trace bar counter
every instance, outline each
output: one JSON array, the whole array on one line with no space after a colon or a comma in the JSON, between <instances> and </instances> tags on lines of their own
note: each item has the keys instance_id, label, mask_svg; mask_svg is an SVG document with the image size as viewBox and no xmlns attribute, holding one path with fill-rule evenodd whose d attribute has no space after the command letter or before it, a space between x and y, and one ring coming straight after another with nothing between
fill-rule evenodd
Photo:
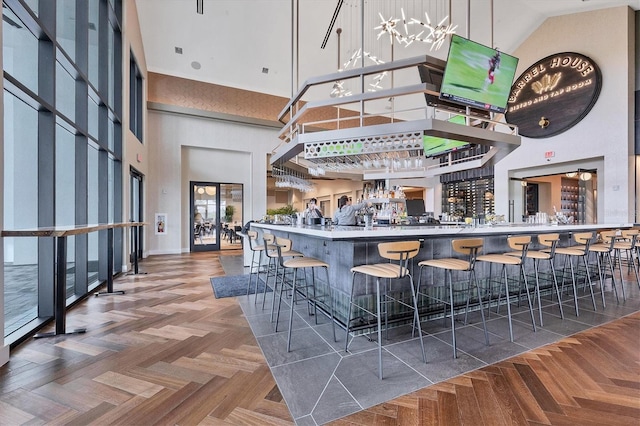
<instances>
[{"instance_id":1,"label":"bar counter","mask_svg":"<svg viewBox=\"0 0 640 426\"><path fill-rule=\"evenodd\" d=\"M482 225L477 227L454 225L441 225L407 226L397 225L365 227L359 226L283 225L252 222L251 227L259 232L258 241L262 241L262 233L267 232L292 240L294 250L302 252L306 256L310 256L326 261L330 266L330 279L337 319L344 322L346 316L352 277L350 270L353 266L381 262L385 261L378 255L377 244L384 241L421 240L421 248L413 264L426 259L449 257L460 257L451 250L451 240L459 238L484 238L483 254L508 252L507 235L532 235L531 250L539 249L535 235L547 233L560 233L559 247L572 245L571 236L574 232L598 231L604 229L626 229L634 226L630 223L574 225L544 225L522 224ZM375 292L375 282L359 275L355 280L356 296L364 298L363 303L373 307ZM422 277L422 285L434 286L433 291L441 291L444 281L444 272L433 268L427 268ZM488 280L490 272L488 264L480 263L476 265L476 274L488 290L492 285ZM425 305L421 310L421 314L428 314L437 307ZM391 313L402 317L401 307L396 311L392 308ZM416 266L413 275L417 284L419 270ZM526 262L527 266L533 269L531 262ZM467 301L462 293L460 300Z\"/></svg>"},{"instance_id":2,"label":"bar counter","mask_svg":"<svg viewBox=\"0 0 640 426\"><path fill-rule=\"evenodd\" d=\"M610 224L563 225L550 225L516 223L512 224L482 225L476 227L461 225L384 225L367 228L363 226L350 226L286 225L252 222L252 226L261 229L273 230L275 234L282 232L298 235L305 235L311 238L325 239L334 241L360 239L373 239L381 241L388 240L399 240L428 237L441 237L445 236L452 237L469 238L478 236L524 234L535 234L556 232L561 234L569 234L573 232L594 231L605 229L625 229L633 227L632 223Z\"/></svg>"}]
</instances>

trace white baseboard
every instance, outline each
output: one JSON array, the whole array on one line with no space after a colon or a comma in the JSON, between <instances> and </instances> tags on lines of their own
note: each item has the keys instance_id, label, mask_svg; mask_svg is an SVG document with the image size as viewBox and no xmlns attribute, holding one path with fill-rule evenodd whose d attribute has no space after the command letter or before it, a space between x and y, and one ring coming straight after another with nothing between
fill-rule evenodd
<instances>
[{"instance_id":1,"label":"white baseboard","mask_svg":"<svg viewBox=\"0 0 640 426\"><path fill-rule=\"evenodd\" d=\"M0 366L4 365L5 364L9 361L10 357L10 349L8 345L0 348Z\"/></svg>"},{"instance_id":2,"label":"white baseboard","mask_svg":"<svg viewBox=\"0 0 640 426\"><path fill-rule=\"evenodd\" d=\"M184 249L179 249L175 250L152 250L148 251L147 256L155 255L176 254L181 254L189 251L187 248L186 252Z\"/></svg>"}]
</instances>

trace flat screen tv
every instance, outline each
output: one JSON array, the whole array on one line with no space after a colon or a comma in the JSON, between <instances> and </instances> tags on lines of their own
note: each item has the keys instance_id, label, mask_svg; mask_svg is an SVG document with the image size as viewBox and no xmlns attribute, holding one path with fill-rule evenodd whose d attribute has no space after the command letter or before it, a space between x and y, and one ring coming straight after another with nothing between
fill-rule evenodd
<instances>
[{"instance_id":1,"label":"flat screen tv","mask_svg":"<svg viewBox=\"0 0 640 426\"><path fill-rule=\"evenodd\" d=\"M452 35L448 57L440 90L440 99L490 111L500 113L505 113L508 98L515 74L518 62L518 58L506 54L497 50L472 41L457 35Z\"/></svg>"},{"instance_id":2,"label":"flat screen tv","mask_svg":"<svg viewBox=\"0 0 640 426\"><path fill-rule=\"evenodd\" d=\"M428 106L439 108L460 113L465 113L465 106L458 103L445 101L439 98L439 94L442 82L444 70L435 69L424 66L418 66L419 74L422 82L430 84L434 86L438 93L438 94L425 93L425 98ZM489 112L483 109L478 109L474 108L470 110L470 114L485 117L489 117Z\"/></svg>"},{"instance_id":3,"label":"flat screen tv","mask_svg":"<svg viewBox=\"0 0 640 426\"><path fill-rule=\"evenodd\" d=\"M423 135L423 148L425 157L434 157L464 148L468 147L470 143L463 141L427 135ZM465 124L465 116L457 115L447 121L459 124Z\"/></svg>"},{"instance_id":4,"label":"flat screen tv","mask_svg":"<svg viewBox=\"0 0 640 426\"><path fill-rule=\"evenodd\" d=\"M422 216L425 212L425 204L423 199L406 199L406 210L407 216L413 217L417 217Z\"/></svg>"}]
</instances>

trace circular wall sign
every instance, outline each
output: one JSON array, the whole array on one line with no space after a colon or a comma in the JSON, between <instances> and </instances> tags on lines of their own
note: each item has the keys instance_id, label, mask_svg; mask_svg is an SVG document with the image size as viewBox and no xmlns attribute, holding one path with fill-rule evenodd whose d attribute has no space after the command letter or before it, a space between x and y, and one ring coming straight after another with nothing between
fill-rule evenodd
<instances>
[{"instance_id":1,"label":"circular wall sign","mask_svg":"<svg viewBox=\"0 0 640 426\"><path fill-rule=\"evenodd\" d=\"M532 138L544 138L559 134L573 127L587 115L597 100L601 89L602 79L600 69L591 59L578 53L564 52L549 56L537 62L520 75L512 87L505 116L507 122L518 126L520 135Z\"/></svg>"}]
</instances>

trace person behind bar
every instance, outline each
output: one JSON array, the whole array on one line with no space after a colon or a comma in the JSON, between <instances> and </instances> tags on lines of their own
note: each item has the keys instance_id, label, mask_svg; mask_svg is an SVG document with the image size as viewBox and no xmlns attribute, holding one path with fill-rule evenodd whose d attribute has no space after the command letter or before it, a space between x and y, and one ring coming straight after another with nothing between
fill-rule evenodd
<instances>
[{"instance_id":1,"label":"person behind bar","mask_svg":"<svg viewBox=\"0 0 640 426\"><path fill-rule=\"evenodd\" d=\"M338 209L335 211L333 220L335 225L356 225L356 212L363 208L371 205L371 202L366 201L353 205L350 198L344 195L339 198L338 203Z\"/></svg>"},{"instance_id":2,"label":"person behind bar","mask_svg":"<svg viewBox=\"0 0 640 426\"><path fill-rule=\"evenodd\" d=\"M323 216L321 212L317 206L317 200L316 198L312 198L309 202L306 209L305 208L304 214L305 220L309 219L310 218L322 218Z\"/></svg>"}]
</instances>

